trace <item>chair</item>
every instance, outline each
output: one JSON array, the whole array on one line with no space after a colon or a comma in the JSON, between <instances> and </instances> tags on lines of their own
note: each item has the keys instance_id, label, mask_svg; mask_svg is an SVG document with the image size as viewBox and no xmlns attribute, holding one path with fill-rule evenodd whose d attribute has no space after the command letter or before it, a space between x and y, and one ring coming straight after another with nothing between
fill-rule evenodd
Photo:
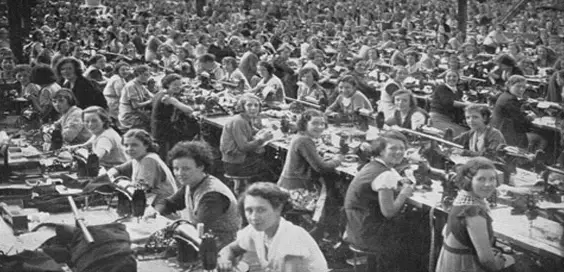
<instances>
[{"instance_id":1,"label":"chair","mask_svg":"<svg viewBox=\"0 0 564 272\"><path fill-rule=\"evenodd\" d=\"M232 188L235 195L236 196L238 196L245 191L246 188L250 182L254 177L255 176L239 176L224 174L224 177L229 181L229 185L231 185L232 183L233 188Z\"/></svg>"},{"instance_id":2,"label":"chair","mask_svg":"<svg viewBox=\"0 0 564 272\"><path fill-rule=\"evenodd\" d=\"M363 250L358 248L351 244L349 244L349 248L353 253L353 257L352 261L354 269L355 272L359 272L358 267L360 265L365 265L366 263L366 259L358 259L361 257L358 255L366 256L373 255L377 254L372 252ZM348 264L348 259L347 262Z\"/></svg>"}]
</instances>

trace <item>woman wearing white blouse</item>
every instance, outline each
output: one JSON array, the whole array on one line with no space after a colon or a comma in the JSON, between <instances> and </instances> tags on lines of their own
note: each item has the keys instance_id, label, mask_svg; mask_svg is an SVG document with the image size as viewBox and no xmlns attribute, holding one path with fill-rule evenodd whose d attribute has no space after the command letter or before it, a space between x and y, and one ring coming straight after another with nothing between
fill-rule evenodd
<instances>
[{"instance_id":1,"label":"woman wearing white blouse","mask_svg":"<svg viewBox=\"0 0 564 272\"><path fill-rule=\"evenodd\" d=\"M121 96L121 92L126 83L125 78L130 74L131 68L127 63L121 62L115 65L114 74L109 80L104 89L103 93L108 105L110 115L118 119L119 107L119 101Z\"/></svg>"}]
</instances>

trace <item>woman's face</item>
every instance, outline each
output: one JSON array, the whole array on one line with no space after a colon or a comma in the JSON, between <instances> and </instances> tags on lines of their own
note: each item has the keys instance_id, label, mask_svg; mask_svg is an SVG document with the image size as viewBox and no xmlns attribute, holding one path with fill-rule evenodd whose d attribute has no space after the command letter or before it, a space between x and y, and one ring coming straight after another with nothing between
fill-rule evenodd
<instances>
[{"instance_id":1,"label":"woman's face","mask_svg":"<svg viewBox=\"0 0 564 272\"><path fill-rule=\"evenodd\" d=\"M131 73L131 67L127 65L124 65L120 67L118 71L120 77L125 78Z\"/></svg>"},{"instance_id":2,"label":"woman's face","mask_svg":"<svg viewBox=\"0 0 564 272\"><path fill-rule=\"evenodd\" d=\"M69 52L70 47L68 43L64 42L66 43L62 43L60 46L60 52L65 53Z\"/></svg>"},{"instance_id":3,"label":"woman's face","mask_svg":"<svg viewBox=\"0 0 564 272\"><path fill-rule=\"evenodd\" d=\"M303 74L301 78L301 81L305 83L309 86L313 85L314 81L314 77L312 73L310 72Z\"/></svg>"},{"instance_id":4,"label":"woman's face","mask_svg":"<svg viewBox=\"0 0 564 272\"><path fill-rule=\"evenodd\" d=\"M98 59L95 64L95 66L99 69L104 69L106 66L106 59L107 58L103 57L99 59Z\"/></svg>"},{"instance_id":5,"label":"woman's face","mask_svg":"<svg viewBox=\"0 0 564 272\"><path fill-rule=\"evenodd\" d=\"M400 140L394 139L389 139L387 144L384 150L382 150L379 157L389 166L394 166L399 164L403 160L406 147L404 143Z\"/></svg>"},{"instance_id":6,"label":"woman's face","mask_svg":"<svg viewBox=\"0 0 564 272\"><path fill-rule=\"evenodd\" d=\"M516 96L521 98L526 90L526 82L519 82L514 84L510 87L510 92Z\"/></svg>"},{"instance_id":7,"label":"woman's face","mask_svg":"<svg viewBox=\"0 0 564 272\"><path fill-rule=\"evenodd\" d=\"M128 137L124 138L124 146L126 154L131 158L136 160L140 160L141 159L147 154L148 146L144 145L142 141L141 141L135 137Z\"/></svg>"},{"instance_id":8,"label":"woman's face","mask_svg":"<svg viewBox=\"0 0 564 272\"><path fill-rule=\"evenodd\" d=\"M395 80L400 83L404 81L408 76L408 71L404 68L402 68L397 71Z\"/></svg>"},{"instance_id":9,"label":"woman's face","mask_svg":"<svg viewBox=\"0 0 564 272\"><path fill-rule=\"evenodd\" d=\"M537 49L537 53L539 57L543 57L547 55L547 52L545 48L544 47L540 47Z\"/></svg>"},{"instance_id":10,"label":"woman's face","mask_svg":"<svg viewBox=\"0 0 564 272\"><path fill-rule=\"evenodd\" d=\"M493 169L479 169L472 179L472 192L477 196L481 198L486 198L490 196L496 189L497 183L497 172Z\"/></svg>"},{"instance_id":11,"label":"woman's face","mask_svg":"<svg viewBox=\"0 0 564 272\"><path fill-rule=\"evenodd\" d=\"M269 74L267 69L263 66L262 65L258 65L257 68L257 70L259 74L262 78L266 78L270 77L270 74Z\"/></svg>"},{"instance_id":12,"label":"woman's face","mask_svg":"<svg viewBox=\"0 0 564 272\"><path fill-rule=\"evenodd\" d=\"M60 73L63 78L69 80L75 79L76 77L76 72L73 64L71 63L64 63L61 67L60 69Z\"/></svg>"},{"instance_id":13,"label":"woman's face","mask_svg":"<svg viewBox=\"0 0 564 272\"><path fill-rule=\"evenodd\" d=\"M340 82L338 86L339 88L339 92L346 98L350 98L356 91L355 86L348 82L343 82L345 81L341 82Z\"/></svg>"},{"instance_id":14,"label":"woman's face","mask_svg":"<svg viewBox=\"0 0 564 272\"><path fill-rule=\"evenodd\" d=\"M410 54L406 56L406 60L409 65L412 65L416 63L416 59L414 55Z\"/></svg>"},{"instance_id":15,"label":"woman's face","mask_svg":"<svg viewBox=\"0 0 564 272\"><path fill-rule=\"evenodd\" d=\"M247 195L244 201L244 207L245 215L250 225L257 231L262 232L273 228L277 226L279 222L281 215L282 207L273 207L271 203L267 200L259 196L255 196Z\"/></svg>"},{"instance_id":16,"label":"woman's face","mask_svg":"<svg viewBox=\"0 0 564 272\"><path fill-rule=\"evenodd\" d=\"M255 117L260 113L260 102L255 99L248 99L250 100L246 101L244 105L245 113L250 116Z\"/></svg>"},{"instance_id":17,"label":"woman's face","mask_svg":"<svg viewBox=\"0 0 564 272\"><path fill-rule=\"evenodd\" d=\"M104 130L104 126L103 122L100 117L97 113L87 113L85 114L84 115L84 120L83 120L86 127L92 134L97 135L101 134Z\"/></svg>"},{"instance_id":18,"label":"woman's face","mask_svg":"<svg viewBox=\"0 0 564 272\"><path fill-rule=\"evenodd\" d=\"M445 77L445 83L450 86L456 86L456 85L458 82L458 76L457 74L453 72L449 72Z\"/></svg>"},{"instance_id":19,"label":"woman's face","mask_svg":"<svg viewBox=\"0 0 564 272\"><path fill-rule=\"evenodd\" d=\"M513 44L509 46L509 50L512 55L516 55L520 52L519 51L516 45Z\"/></svg>"},{"instance_id":20,"label":"woman's face","mask_svg":"<svg viewBox=\"0 0 564 272\"><path fill-rule=\"evenodd\" d=\"M480 112L476 111L467 111L466 110L465 115L466 122L468 125L472 130L476 130L484 128L486 125L484 118Z\"/></svg>"},{"instance_id":21,"label":"woman's face","mask_svg":"<svg viewBox=\"0 0 564 272\"><path fill-rule=\"evenodd\" d=\"M60 98L53 99L53 101L52 102L54 107L57 112L63 114L67 112L70 108L70 105L67 99L59 97Z\"/></svg>"},{"instance_id":22,"label":"woman's face","mask_svg":"<svg viewBox=\"0 0 564 272\"><path fill-rule=\"evenodd\" d=\"M205 175L204 168L203 166L198 166L193 158L189 157L183 157L172 160L172 164L173 172L177 180L186 185L191 186L197 185L201 181Z\"/></svg>"},{"instance_id":23,"label":"woman's face","mask_svg":"<svg viewBox=\"0 0 564 272\"><path fill-rule=\"evenodd\" d=\"M177 79L170 83L167 89L170 93L177 94L175 93L180 93L182 90L181 85L182 87L182 83L181 79Z\"/></svg>"},{"instance_id":24,"label":"woman's face","mask_svg":"<svg viewBox=\"0 0 564 272\"><path fill-rule=\"evenodd\" d=\"M378 60L379 58L378 54L376 50L377 49L370 49L368 52L369 58L373 60Z\"/></svg>"},{"instance_id":25,"label":"woman's face","mask_svg":"<svg viewBox=\"0 0 564 272\"><path fill-rule=\"evenodd\" d=\"M363 61L359 61L355 64L354 69L356 73L363 75L366 71L366 63Z\"/></svg>"},{"instance_id":26,"label":"woman's face","mask_svg":"<svg viewBox=\"0 0 564 272\"><path fill-rule=\"evenodd\" d=\"M14 69L15 65L14 60L9 58L5 58L7 59L3 59L1 65L3 70L6 71L10 71Z\"/></svg>"},{"instance_id":27,"label":"woman's face","mask_svg":"<svg viewBox=\"0 0 564 272\"><path fill-rule=\"evenodd\" d=\"M404 113L409 111L410 107L410 95L408 94L399 94L401 95L396 95L394 99L394 104L397 108L399 110Z\"/></svg>"},{"instance_id":28,"label":"woman's face","mask_svg":"<svg viewBox=\"0 0 564 272\"><path fill-rule=\"evenodd\" d=\"M326 123L325 118L320 116L315 116L317 117L312 117L312 119L308 121L306 129L307 136L308 135L313 138L320 138L325 129Z\"/></svg>"},{"instance_id":29,"label":"woman's face","mask_svg":"<svg viewBox=\"0 0 564 272\"><path fill-rule=\"evenodd\" d=\"M20 72L15 75L16 80L22 84L23 85L25 85L29 83L30 81L30 75L26 72Z\"/></svg>"}]
</instances>

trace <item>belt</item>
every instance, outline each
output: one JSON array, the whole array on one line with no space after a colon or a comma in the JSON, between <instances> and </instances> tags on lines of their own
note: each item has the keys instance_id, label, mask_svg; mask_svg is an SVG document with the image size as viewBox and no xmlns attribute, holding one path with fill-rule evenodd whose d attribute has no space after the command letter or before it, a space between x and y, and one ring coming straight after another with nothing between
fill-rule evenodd
<instances>
[{"instance_id":1,"label":"belt","mask_svg":"<svg viewBox=\"0 0 564 272\"><path fill-rule=\"evenodd\" d=\"M477 255L475 251L475 249L469 248L465 249L455 248L449 246L445 243L443 243L443 248L447 251L454 254L461 255Z\"/></svg>"}]
</instances>

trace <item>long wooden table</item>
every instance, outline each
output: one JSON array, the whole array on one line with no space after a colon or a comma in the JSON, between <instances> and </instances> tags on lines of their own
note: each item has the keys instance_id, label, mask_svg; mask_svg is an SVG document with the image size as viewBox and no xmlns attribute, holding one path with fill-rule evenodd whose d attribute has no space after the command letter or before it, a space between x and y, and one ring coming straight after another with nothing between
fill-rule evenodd
<instances>
[{"instance_id":1,"label":"long wooden table","mask_svg":"<svg viewBox=\"0 0 564 272\"><path fill-rule=\"evenodd\" d=\"M511 207L503 205L499 205L492 209L492 216L494 219L494 230L497 237L517 247L538 255L545 257L559 260L564 258L564 247L559 243L561 234L563 236L564 228L557 223L540 217L533 221L532 228L530 228L530 224L525 215L511 215ZM409 199L408 203L415 206L429 209L434 208L439 211L444 211L440 205L442 189L439 182L434 182L432 191L415 191L414 196ZM220 130L225 125L231 117L229 116L217 116L215 117L203 117L203 121ZM345 163L336 170L352 178L357 174L357 163ZM274 148L282 148L287 149L286 141L273 141L268 144Z\"/></svg>"}]
</instances>

